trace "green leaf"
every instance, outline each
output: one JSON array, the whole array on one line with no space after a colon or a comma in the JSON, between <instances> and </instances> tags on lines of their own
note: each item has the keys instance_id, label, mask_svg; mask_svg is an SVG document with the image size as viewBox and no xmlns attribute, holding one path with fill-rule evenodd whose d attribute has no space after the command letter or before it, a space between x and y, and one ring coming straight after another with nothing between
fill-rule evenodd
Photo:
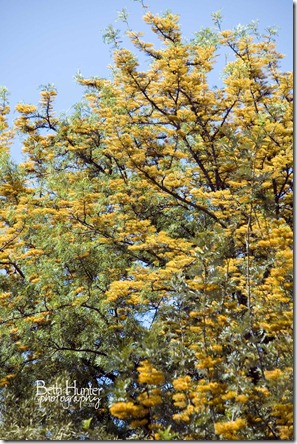
<instances>
[{"instance_id":1,"label":"green leaf","mask_svg":"<svg viewBox=\"0 0 297 444\"><path fill-rule=\"evenodd\" d=\"M87 419L82 421L82 427L84 431L85 431L89 430L92 419L92 417L91 417Z\"/></svg>"}]
</instances>

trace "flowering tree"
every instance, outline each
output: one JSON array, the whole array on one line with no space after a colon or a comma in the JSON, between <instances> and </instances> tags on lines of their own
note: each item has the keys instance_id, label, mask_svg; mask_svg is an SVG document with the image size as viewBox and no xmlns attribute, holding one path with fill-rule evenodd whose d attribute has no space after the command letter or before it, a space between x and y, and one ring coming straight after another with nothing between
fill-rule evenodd
<instances>
[{"instance_id":1,"label":"flowering tree","mask_svg":"<svg viewBox=\"0 0 297 444\"><path fill-rule=\"evenodd\" d=\"M10 439L65 439L89 437L96 439L205 439L292 439L292 74L280 71L278 54L271 34L260 36L254 25L222 31L219 14L214 15L217 30L201 29L190 42L183 42L177 16L170 13L160 16L146 12L144 19L162 43L157 47L142 40L141 33L127 31L131 42L149 61L147 71L141 71L136 56L119 44L116 32L110 30L107 37L115 43L112 80L77 78L87 89L84 98L72 116L57 118L52 107L56 92L52 86L43 89L39 105L17 105L20 116L14 123L24 137L25 161L16 167L7 154L11 134L5 122L8 109L5 98L1 107L1 238L0 261L2 357L1 378L3 405L2 436L9 429ZM62 375L86 387L90 383L102 390L100 410L85 405L78 410L72 407L51 414L34 403L34 381L45 378L50 386ZM33 408L39 423L31 427L29 421L9 428L15 398L25 413ZM221 87L210 87L209 80L217 57L227 51L230 59L224 69ZM30 392L30 405L25 404Z\"/></svg>"}]
</instances>

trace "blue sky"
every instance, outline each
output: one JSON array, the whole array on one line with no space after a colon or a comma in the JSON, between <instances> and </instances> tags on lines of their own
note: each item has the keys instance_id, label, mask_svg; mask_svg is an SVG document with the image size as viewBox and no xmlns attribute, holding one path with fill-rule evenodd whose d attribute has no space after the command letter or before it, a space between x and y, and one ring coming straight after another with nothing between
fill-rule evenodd
<instances>
[{"instance_id":1,"label":"blue sky","mask_svg":"<svg viewBox=\"0 0 297 444\"><path fill-rule=\"evenodd\" d=\"M129 0L0 0L0 15L1 19L0 34L1 47L0 66L0 85L7 87L10 93L10 101L12 109L11 120L17 115L12 111L17 102L37 103L39 99L39 86L43 84L54 83L58 91L58 97L56 101L56 109L58 113L71 111L71 106L81 99L83 89L75 83L74 77L78 70L86 77L96 75L104 77L110 76L107 67L111 62L110 48L102 40L102 31L110 24L121 25L115 22L117 12L124 8L128 11L130 24L133 29L146 31L147 39L151 42L151 35L142 21L143 10L137 2ZM261 32L270 25L279 27L277 42L278 51L287 55L282 64L283 70L292 70L293 61L293 0L145 0L152 12L164 12L167 8L181 16L181 25L185 37L190 38L193 33L204 27L212 26L211 14L220 9L224 18L223 27L227 30L239 24L243 25L258 19ZM20 160L20 142L16 141L13 148L13 158Z\"/></svg>"}]
</instances>

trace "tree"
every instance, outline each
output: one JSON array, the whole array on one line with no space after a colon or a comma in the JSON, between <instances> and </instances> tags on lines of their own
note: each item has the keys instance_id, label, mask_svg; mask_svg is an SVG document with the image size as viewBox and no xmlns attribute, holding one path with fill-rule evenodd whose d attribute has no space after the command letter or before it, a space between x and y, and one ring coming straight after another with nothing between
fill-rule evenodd
<instances>
[{"instance_id":1,"label":"tree","mask_svg":"<svg viewBox=\"0 0 297 444\"><path fill-rule=\"evenodd\" d=\"M10 136L5 120L7 105L1 106L3 151L1 169L1 280L2 380L2 430L13 430L14 439L72 439L194 439L292 439L292 116L292 74L280 71L278 54L271 33L260 36L254 24L222 31L220 15L213 15L217 28L200 30L190 42L183 42L177 17L168 11L163 17L146 12L144 20L161 41L159 48L143 41L142 34L127 30L134 47L149 59L147 71L141 71L136 56L121 45L116 32L108 32L115 45L112 80L78 77L79 83L87 88L84 98L71 116L55 117L53 105L56 92L52 85L43 88L39 106L19 104L15 126L24 136L25 162L17 166L9 160L6 147ZM90 384L100 388L101 404L97 410L87 405L49 412L50 406L37 406L33 383L38 379L54 385L61 375L85 388ZM33 430L25 420L22 427L11 426L12 395L27 413L29 398L39 422ZM216 59L224 51L229 53L221 87L211 87L208 80ZM65 435L58 434L66 423Z\"/></svg>"}]
</instances>

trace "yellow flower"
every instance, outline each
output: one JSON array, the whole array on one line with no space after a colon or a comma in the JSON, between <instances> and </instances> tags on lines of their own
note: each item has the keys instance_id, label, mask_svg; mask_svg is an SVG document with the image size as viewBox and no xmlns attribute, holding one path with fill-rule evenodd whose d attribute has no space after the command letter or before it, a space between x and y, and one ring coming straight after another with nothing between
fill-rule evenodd
<instances>
[{"instance_id":1,"label":"yellow flower","mask_svg":"<svg viewBox=\"0 0 297 444\"><path fill-rule=\"evenodd\" d=\"M273 380L281 378L283 374L283 371L279 369L275 369L270 371L265 371L265 378L268 380Z\"/></svg>"},{"instance_id":2,"label":"yellow flower","mask_svg":"<svg viewBox=\"0 0 297 444\"><path fill-rule=\"evenodd\" d=\"M15 107L18 112L27 114L36 112L36 106L32 105L17 104L16 107Z\"/></svg>"},{"instance_id":3,"label":"yellow flower","mask_svg":"<svg viewBox=\"0 0 297 444\"><path fill-rule=\"evenodd\" d=\"M149 361L145 360L141 364L137 369L139 373L138 379L139 383L144 383L156 385L157 384L162 384L165 380L164 376L162 372L155 369Z\"/></svg>"},{"instance_id":4,"label":"yellow flower","mask_svg":"<svg viewBox=\"0 0 297 444\"><path fill-rule=\"evenodd\" d=\"M236 398L236 402L237 401L241 403L246 403L248 401L248 397L246 395L242 394L240 396L239 394Z\"/></svg>"},{"instance_id":5,"label":"yellow flower","mask_svg":"<svg viewBox=\"0 0 297 444\"><path fill-rule=\"evenodd\" d=\"M281 426L277 429L279 429L280 437L281 440L293 440L293 433L294 435L293 429L294 431L293 426Z\"/></svg>"},{"instance_id":6,"label":"yellow flower","mask_svg":"<svg viewBox=\"0 0 297 444\"><path fill-rule=\"evenodd\" d=\"M4 293L0 294L0 300L9 298L11 295L11 293Z\"/></svg>"},{"instance_id":7,"label":"yellow flower","mask_svg":"<svg viewBox=\"0 0 297 444\"><path fill-rule=\"evenodd\" d=\"M235 398L237 393L235 392L237 391L232 391L232 390L230 391L224 395L222 397L223 400L229 400Z\"/></svg>"},{"instance_id":8,"label":"yellow flower","mask_svg":"<svg viewBox=\"0 0 297 444\"><path fill-rule=\"evenodd\" d=\"M191 380L190 376L183 376L185 377L180 377L173 381L173 385L176 390L189 390L191 386Z\"/></svg>"},{"instance_id":9,"label":"yellow flower","mask_svg":"<svg viewBox=\"0 0 297 444\"><path fill-rule=\"evenodd\" d=\"M149 394L145 392L138 396L138 401L143 405L146 407L152 407L156 405L158 405L162 403L162 399L160 395L156 394Z\"/></svg>"},{"instance_id":10,"label":"yellow flower","mask_svg":"<svg viewBox=\"0 0 297 444\"><path fill-rule=\"evenodd\" d=\"M186 397L184 393L177 393L172 396L172 397L174 401L174 405L180 408L185 408L187 405L187 401Z\"/></svg>"},{"instance_id":11,"label":"yellow flower","mask_svg":"<svg viewBox=\"0 0 297 444\"><path fill-rule=\"evenodd\" d=\"M134 428L141 427L147 424L148 422L148 420L146 419L143 419L139 420L133 420L130 424L131 427Z\"/></svg>"},{"instance_id":12,"label":"yellow flower","mask_svg":"<svg viewBox=\"0 0 297 444\"><path fill-rule=\"evenodd\" d=\"M237 438L235 434L235 432L239 431L240 430L246 426L246 420L242 418L239 418L234 421L224 422L219 422L215 424L215 433L222 436L223 438L228 439Z\"/></svg>"},{"instance_id":13,"label":"yellow flower","mask_svg":"<svg viewBox=\"0 0 297 444\"><path fill-rule=\"evenodd\" d=\"M181 412L183 413L174 414L172 418L173 418L174 421L179 422L186 422L186 423L190 421L190 417L189 416L187 413Z\"/></svg>"},{"instance_id":14,"label":"yellow flower","mask_svg":"<svg viewBox=\"0 0 297 444\"><path fill-rule=\"evenodd\" d=\"M23 351L29 350L28 349L29 347L25 345L21 344L19 345L18 346L18 350Z\"/></svg>"},{"instance_id":15,"label":"yellow flower","mask_svg":"<svg viewBox=\"0 0 297 444\"><path fill-rule=\"evenodd\" d=\"M119 402L114 404L110 407L110 411L112 415L116 417L121 419L136 418L143 418L148 412L148 410L141 406L137 405L132 402Z\"/></svg>"},{"instance_id":16,"label":"yellow flower","mask_svg":"<svg viewBox=\"0 0 297 444\"><path fill-rule=\"evenodd\" d=\"M213 350L217 352L221 352L223 348L221 345L217 344L216 344L212 346L212 350Z\"/></svg>"}]
</instances>

